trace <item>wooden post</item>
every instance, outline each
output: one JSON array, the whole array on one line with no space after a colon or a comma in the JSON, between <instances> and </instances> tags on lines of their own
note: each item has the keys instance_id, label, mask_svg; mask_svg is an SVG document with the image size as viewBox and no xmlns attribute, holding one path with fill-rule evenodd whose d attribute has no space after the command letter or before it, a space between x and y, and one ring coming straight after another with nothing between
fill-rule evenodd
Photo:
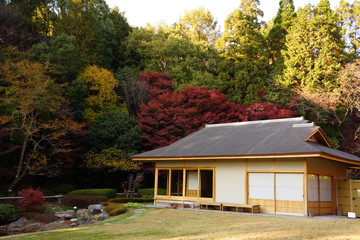
<instances>
[{"instance_id":1,"label":"wooden post","mask_svg":"<svg viewBox=\"0 0 360 240\"><path fill-rule=\"evenodd\" d=\"M353 190L352 181L353 180L349 179L349 183L350 197L350 204L351 212L354 212L353 199Z\"/></svg>"},{"instance_id":2,"label":"wooden post","mask_svg":"<svg viewBox=\"0 0 360 240\"><path fill-rule=\"evenodd\" d=\"M186 183L187 185L186 178L186 170L184 167L183 172L183 192L182 197L185 197L186 195Z\"/></svg>"},{"instance_id":3,"label":"wooden post","mask_svg":"<svg viewBox=\"0 0 360 240\"><path fill-rule=\"evenodd\" d=\"M305 216L307 216L309 215L308 208L308 177L307 162L307 158L304 158L304 179L303 183L304 187L303 186L304 196L304 212Z\"/></svg>"},{"instance_id":4,"label":"wooden post","mask_svg":"<svg viewBox=\"0 0 360 240\"><path fill-rule=\"evenodd\" d=\"M155 183L154 188L154 198L157 198L158 188L158 172L157 165L155 162L155 181L154 185Z\"/></svg>"}]
</instances>

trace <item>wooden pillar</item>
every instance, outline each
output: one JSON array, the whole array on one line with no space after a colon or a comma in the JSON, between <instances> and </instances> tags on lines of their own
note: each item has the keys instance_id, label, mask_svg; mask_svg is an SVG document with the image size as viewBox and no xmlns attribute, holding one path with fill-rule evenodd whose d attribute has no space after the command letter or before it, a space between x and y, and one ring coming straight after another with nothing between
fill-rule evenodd
<instances>
[{"instance_id":1,"label":"wooden pillar","mask_svg":"<svg viewBox=\"0 0 360 240\"><path fill-rule=\"evenodd\" d=\"M186 183L187 185L186 180L186 169L183 169L183 192L182 197L185 197L186 195Z\"/></svg>"},{"instance_id":2,"label":"wooden pillar","mask_svg":"<svg viewBox=\"0 0 360 240\"><path fill-rule=\"evenodd\" d=\"M158 172L157 165L155 162L155 181L154 185L155 183L154 188L154 197L157 198L158 188Z\"/></svg>"},{"instance_id":3,"label":"wooden pillar","mask_svg":"<svg viewBox=\"0 0 360 240\"><path fill-rule=\"evenodd\" d=\"M309 215L308 210L308 179L307 158L304 158L304 173L303 182L304 188L303 186L304 196L304 215L307 216Z\"/></svg>"}]
</instances>

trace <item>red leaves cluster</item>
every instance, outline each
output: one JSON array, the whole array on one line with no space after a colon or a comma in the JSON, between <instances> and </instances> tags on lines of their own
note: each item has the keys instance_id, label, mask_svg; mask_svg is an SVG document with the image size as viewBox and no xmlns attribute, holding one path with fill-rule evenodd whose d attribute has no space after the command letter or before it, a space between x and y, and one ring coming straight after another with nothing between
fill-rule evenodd
<instances>
[{"instance_id":1,"label":"red leaves cluster","mask_svg":"<svg viewBox=\"0 0 360 240\"><path fill-rule=\"evenodd\" d=\"M208 124L270 119L290 117L295 116L294 112L279 105L275 105L263 103L256 103L246 108L239 104L227 101L227 96L216 89L210 90L203 87L187 87L180 92L172 91L169 89L166 81L157 82L156 79L164 79L160 77L155 76L160 73L151 72L148 82L156 89L157 94L154 94L152 99L146 104L142 104L139 112L137 116L137 122L142 129L142 133L141 137L144 150L150 150L168 145L194 132ZM161 88L163 92L159 93Z\"/></svg>"},{"instance_id":2,"label":"red leaves cluster","mask_svg":"<svg viewBox=\"0 0 360 240\"><path fill-rule=\"evenodd\" d=\"M24 189L19 192L19 196L20 194L23 198L19 200L19 207L21 211L28 212L36 212L41 210L43 205L46 203L43 193L40 191L30 188L28 189Z\"/></svg>"},{"instance_id":3,"label":"red leaves cluster","mask_svg":"<svg viewBox=\"0 0 360 240\"><path fill-rule=\"evenodd\" d=\"M142 129L142 137L143 144L146 149L152 149L165 146L201 128L206 124L224 122L242 121L248 119L242 114L243 109L234 103L229 102L224 94L215 89L210 91L202 87L186 87L182 92L173 92L165 93L151 100L147 104L140 107L140 111L137 118L138 123Z\"/></svg>"},{"instance_id":4,"label":"red leaves cluster","mask_svg":"<svg viewBox=\"0 0 360 240\"><path fill-rule=\"evenodd\" d=\"M169 76L165 73L160 73L153 71L148 71L144 72L141 72L139 75L141 81L139 81L146 84L144 85L147 85L142 87L147 88L151 96L151 97L155 97L165 93L169 93L172 92L173 88L173 83Z\"/></svg>"}]
</instances>

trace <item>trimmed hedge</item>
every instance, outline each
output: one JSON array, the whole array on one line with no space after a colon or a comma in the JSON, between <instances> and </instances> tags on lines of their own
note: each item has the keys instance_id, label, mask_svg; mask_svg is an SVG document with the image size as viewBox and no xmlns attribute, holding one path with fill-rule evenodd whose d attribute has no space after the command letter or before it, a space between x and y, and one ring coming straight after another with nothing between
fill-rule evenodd
<instances>
[{"instance_id":1,"label":"trimmed hedge","mask_svg":"<svg viewBox=\"0 0 360 240\"><path fill-rule=\"evenodd\" d=\"M126 206L122 205L118 205L115 203L111 203L111 202L104 208L105 210L109 215L110 216L115 216L126 212L127 208Z\"/></svg>"},{"instance_id":2,"label":"trimmed hedge","mask_svg":"<svg viewBox=\"0 0 360 240\"><path fill-rule=\"evenodd\" d=\"M139 194L141 198L153 198L154 196L154 188L146 188L142 189L139 189L137 193ZM160 188L158 190L158 195L166 195L166 189Z\"/></svg>"},{"instance_id":3,"label":"trimmed hedge","mask_svg":"<svg viewBox=\"0 0 360 240\"><path fill-rule=\"evenodd\" d=\"M13 205L9 204L4 204L0 203L0 225L3 225L17 220L20 216L18 209Z\"/></svg>"},{"instance_id":4,"label":"trimmed hedge","mask_svg":"<svg viewBox=\"0 0 360 240\"><path fill-rule=\"evenodd\" d=\"M73 207L75 206L79 208L86 208L90 205L93 204L97 204L101 202L105 202L107 201L107 197L103 196L87 196L75 195L71 195L69 196L64 196L63 201L64 204L68 206Z\"/></svg>"},{"instance_id":5,"label":"trimmed hedge","mask_svg":"<svg viewBox=\"0 0 360 240\"><path fill-rule=\"evenodd\" d=\"M111 198L115 198L116 196L116 190L114 189L78 189L80 190L75 190L68 193L66 194L69 195L73 195L92 196L97 195L104 196L110 199Z\"/></svg>"},{"instance_id":6,"label":"trimmed hedge","mask_svg":"<svg viewBox=\"0 0 360 240\"><path fill-rule=\"evenodd\" d=\"M136 202L140 203L141 202L153 202L153 199L151 198L111 198L113 199L109 199L108 202L117 203L121 203Z\"/></svg>"}]
</instances>

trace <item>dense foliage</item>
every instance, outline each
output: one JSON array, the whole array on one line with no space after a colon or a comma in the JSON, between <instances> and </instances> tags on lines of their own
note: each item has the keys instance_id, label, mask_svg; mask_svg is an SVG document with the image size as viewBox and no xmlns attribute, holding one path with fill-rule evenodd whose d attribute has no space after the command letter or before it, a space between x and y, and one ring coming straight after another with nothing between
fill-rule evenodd
<instances>
[{"instance_id":1,"label":"dense foliage","mask_svg":"<svg viewBox=\"0 0 360 240\"><path fill-rule=\"evenodd\" d=\"M323 127L335 147L359 155L360 151L359 83L360 31L360 2L341 0L338 9L331 9L328 0L321 0L316 6L306 5L296 11L292 0L279 0L279 9L275 17L266 23L261 20L262 13L259 0L239 0L239 7L230 12L221 32L215 17L204 7L188 11L172 25L161 24L157 26L131 27L120 8L110 9L104 0L46 0L40 1L9 0L0 2L0 169L1 180L0 187L2 192L31 187L44 187L49 177L60 183L76 185L76 188L106 187L108 176L117 176L111 184L119 190L129 176L137 171L151 168L129 160L132 154L167 145L201 128L206 124L213 123L281 118L301 115Z\"/></svg>"},{"instance_id":2,"label":"dense foliage","mask_svg":"<svg viewBox=\"0 0 360 240\"><path fill-rule=\"evenodd\" d=\"M9 204L0 203L0 225L3 225L17 220L20 216L20 214L16 206Z\"/></svg>"},{"instance_id":3,"label":"dense foliage","mask_svg":"<svg viewBox=\"0 0 360 240\"><path fill-rule=\"evenodd\" d=\"M19 200L18 205L19 203L19 208L21 211L28 212L36 212L41 211L43 206L46 202L44 198L44 196L42 192L38 190L35 190L30 188L28 189L24 189L19 192L19 195L23 198Z\"/></svg>"},{"instance_id":4,"label":"dense foliage","mask_svg":"<svg viewBox=\"0 0 360 240\"><path fill-rule=\"evenodd\" d=\"M104 196L108 198L114 198L116 195L116 190L114 189L80 189L72 191L66 194L69 196L75 195L79 195L94 196L92 195Z\"/></svg>"}]
</instances>

